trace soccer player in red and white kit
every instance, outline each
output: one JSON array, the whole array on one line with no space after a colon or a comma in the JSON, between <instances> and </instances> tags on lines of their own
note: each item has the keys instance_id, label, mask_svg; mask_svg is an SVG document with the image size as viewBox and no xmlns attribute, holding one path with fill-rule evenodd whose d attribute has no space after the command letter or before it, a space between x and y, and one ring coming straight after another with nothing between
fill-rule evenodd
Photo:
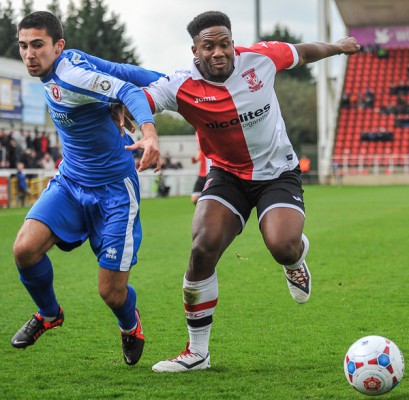
<instances>
[{"instance_id":1,"label":"soccer player in red and white kit","mask_svg":"<svg viewBox=\"0 0 409 400\"><path fill-rule=\"evenodd\" d=\"M360 48L355 38L346 37L332 44L316 43L291 44L279 42L260 42L248 48L234 46L229 18L224 13L211 11L199 15L186 27L193 40L194 61L190 70L162 78L148 87L147 95L154 112L160 112L165 109L179 112L197 130L201 150L213 161L206 183L195 209L192 228L193 241L189 264L183 283L184 304L190 339L186 348L179 356L155 364L152 369L157 372L181 372L210 368L209 341L213 314L218 301L218 288L216 265L225 250L243 229L252 209L256 206L260 230L264 241L275 261L283 266L290 293L296 302L305 303L311 294L311 277L305 260L309 246L307 238L303 233L305 215L304 211L303 192L298 159L289 140L274 89L275 76L277 72L339 54L355 54Z\"/></svg>"}]
</instances>

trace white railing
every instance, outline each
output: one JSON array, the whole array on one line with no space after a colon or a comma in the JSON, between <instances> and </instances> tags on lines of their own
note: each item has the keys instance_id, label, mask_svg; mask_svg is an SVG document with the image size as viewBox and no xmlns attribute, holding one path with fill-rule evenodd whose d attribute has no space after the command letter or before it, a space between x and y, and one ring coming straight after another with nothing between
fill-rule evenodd
<instances>
[{"instance_id":1,"label":"white railing","mask_svg":"<svg viewBox=\"0 0 409 400\"><path fill-rule=\"evenodd\" d=\"M166 169L162 171L164 179L164 184L170 188L169 192L169 196L191 195L193 187L198 175L198 170L181 169L179 170ZM157 197L157 181L160 173L153 173L153 170L149 170L139 173L139 177L141 198L146 198Z\"/></svg>"},{"instance_id":2,"label":"white railing","mask_svg":"<svg viewBox=\"0 0 409 400\"><path fill-rule=\"evenodd\" d=\"M403 154L371 155L366 154L362 155L334 155L332 161L333 174L346 175L367 175L394 174L405 175L409 174L409 154Z\"/></svg>"},{"instance_id":3,"label":"white railing","mask_svg":"<svg viewBox=\"0 0 409 400\"><path fill-rule=\"evenodd\" d=\"M198 170L194 169L181 169L177 170L171 169L165 169L161 171L166 186L169 186L169 196L174 196L189 195L193 192L193 187L198 175ZM149 169L138 174L139 176L141 198L146 198L157 197L157 181L160 173L154 173L152 169ZM27 177L50 178L58 171L47 171L43 169L25 169L25 173ZM0 169L0 176L9 178L17 173L16 169Z\"/></svg>"}]
</instances>

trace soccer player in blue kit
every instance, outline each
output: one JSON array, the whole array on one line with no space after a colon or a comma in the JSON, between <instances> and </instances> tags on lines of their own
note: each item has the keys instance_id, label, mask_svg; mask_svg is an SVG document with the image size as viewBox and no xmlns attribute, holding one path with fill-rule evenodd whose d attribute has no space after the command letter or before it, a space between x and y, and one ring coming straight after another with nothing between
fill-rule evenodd
<instances>
[{"instance_id":1,"label":"soccer player in blue kit","mask_svg":"<svg viewBox=\"0 0 409 400\"><path fill-rule=\"evenodd\" d=\"M64 251L70 251L84 243L88 239L99 264L98 287L100 296L117 318L121 334L124 359L127 364L132 365L137 363L143 351L144 337L136 303L136 291L128 283L131 266L136 264L142 234L139 213L140 198L138 177L132 154L128 146L133 143L127 134L119 130L111 115L110 104L124 104L135 119L141 130L143 137L132 147L144 150L139 172L156 164L155 173L161 166L159 144L152 114L145 96L140 88L160 78L162 74L126 64L119 64L106 61L77 50L64 50L65 44L61 22L52 13L42 11L29 14L18 24L18 39L20 54L30 75L42 79L48 110L57 130L62 144L63 160L58 171L38 200L30 210L15 240L13 251L21 281L39 309L33 316L12 338L11 343L14 347L23 349L33 344L46 330L62 326L64 319L63 310L56 298L53 286L53 267L47 253L55 244Z\"/></svg>"}]
</instances>

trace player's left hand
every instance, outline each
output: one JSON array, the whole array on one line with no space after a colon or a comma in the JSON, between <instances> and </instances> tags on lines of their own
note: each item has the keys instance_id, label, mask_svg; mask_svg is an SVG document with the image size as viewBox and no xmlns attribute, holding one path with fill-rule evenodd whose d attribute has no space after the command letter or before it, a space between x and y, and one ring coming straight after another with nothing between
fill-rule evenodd
<instances>
[{"instance_id":1,"label":"player's left hand","mask_svg":"<svg viewBox=\"0 0 409 400\"><path fill-rule=\"evenodd\" d=\"M124 128L128 129L131 133L135 132L135 128L131 120L127 115L125 106L120 104L112 104L111 107L111 115L122 136L124 136L125 132L124 134L123 128Z\"/></svg>"},{"instance_id":2,"label":"player's left hand","mask_svg":"<svg viewBox=\"0 0 409 400\"><path fill-rule=\"evenodd\" d=\"M339 46L343 54L349 55L357 53L360 49L361 48L356 39L357 38L347 36L337 41L335 44Z\"/></svg>"},{"instance_id":3,"label":"player's left hand","mask_svg":"<svg viewBox=\"0 0 409 400\"><path fill-rule=\"evenodd\" d=\"M154 171L155 172L159 171L162 165L162 161L160 152L159 147L159 141L154 124L150 123L142 124L140 128L143 135L142 139L137 141L131 145L125 146L125 149L131 151L142 149L143 153L138 170L138 172L144 171L153 165L156 165Z\"/></svg>"}]
</instances>

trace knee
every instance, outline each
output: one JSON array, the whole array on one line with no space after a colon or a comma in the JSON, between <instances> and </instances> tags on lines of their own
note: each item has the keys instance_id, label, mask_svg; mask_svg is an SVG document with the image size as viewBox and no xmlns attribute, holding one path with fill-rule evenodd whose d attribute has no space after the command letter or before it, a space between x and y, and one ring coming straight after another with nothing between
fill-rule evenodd
<instances>
[{"instance_id":1,"label":"knee","mask_svg":"<svg viewBox=\"0 0 409 400\"><path fill-rule=\"evenodd\" d=\"M270 252L273 257L279 264L284 265L291 265L296 263L300 258L302 254L303 248L302 242L300 238L292 240L281 240L273 241L266 244Z\"/></svg>"},{"instance_id":2,"label":"knee","mask_svg":"<svg viewBox=\"0 0 409 400\"><path fill-rule=\"evenodd\" d=\"M31 267L41 260L41 259L53 245L57 242L57 238L46 225L33 219L29 219L24 222L22 227L18 233L13 246L13 254L17 265L21 268Z\"/></svg>"},{"instance_id":3,"label":"knee","mask_svg":"<svg viewBox=\"0 0 409 400\"><path fill-rule=\"evenodd\" d=\"M98 287L100 296L103 300L107 306L113 309L119 308L126 302L127 291L126 287L120 288L108 285Z\"/></svg>"},{"instance_id":4,"label":"knee","mask_svg":"<svg viewBox=\"0 0 409 400\"><path fill-rule=\"evenodd\" d=\"M221 254L220 244L208 239L204 240L197 237L193 242L191 250L191 258L194 264L199 264L216 263Z\"/></svg>"},{"instance_id":5,"label":"knee","mask_svg":"<svg viewBox=\"0 0 409 400\"><path fill-rule=\"evenodd\" d=\"M13 253L15 261L20 268L30 267L40 260L41 256L36 253L33 248L32 243L31 243L23 238L17 237L14 243L13 248Z\"/></svg>"},{"instance_id":6,"label":"knee","mask_svg":"<svg viewBox=\"0 0 409 400\"><path fill-rule=\"evenodd\" d=\"M194 240L192 244L191 253L191 257L195 260L200 260L206 257L206 254L209 254L210 249L201 241L199 240Z\"/></svg>"},{"instance_id":7,"label":"knee","mask_svg":"<svg viewBox=\"0 0 409 400\"><path fill-rule=\"evenodd\" d=\"M217 263L220 256L219 254L220 252L217 246L213 246L208 243L197 241L195 240L192 245L189 266L187 274L190 280L202 280L213 274Z\"/></svg>"}]
</instances>

